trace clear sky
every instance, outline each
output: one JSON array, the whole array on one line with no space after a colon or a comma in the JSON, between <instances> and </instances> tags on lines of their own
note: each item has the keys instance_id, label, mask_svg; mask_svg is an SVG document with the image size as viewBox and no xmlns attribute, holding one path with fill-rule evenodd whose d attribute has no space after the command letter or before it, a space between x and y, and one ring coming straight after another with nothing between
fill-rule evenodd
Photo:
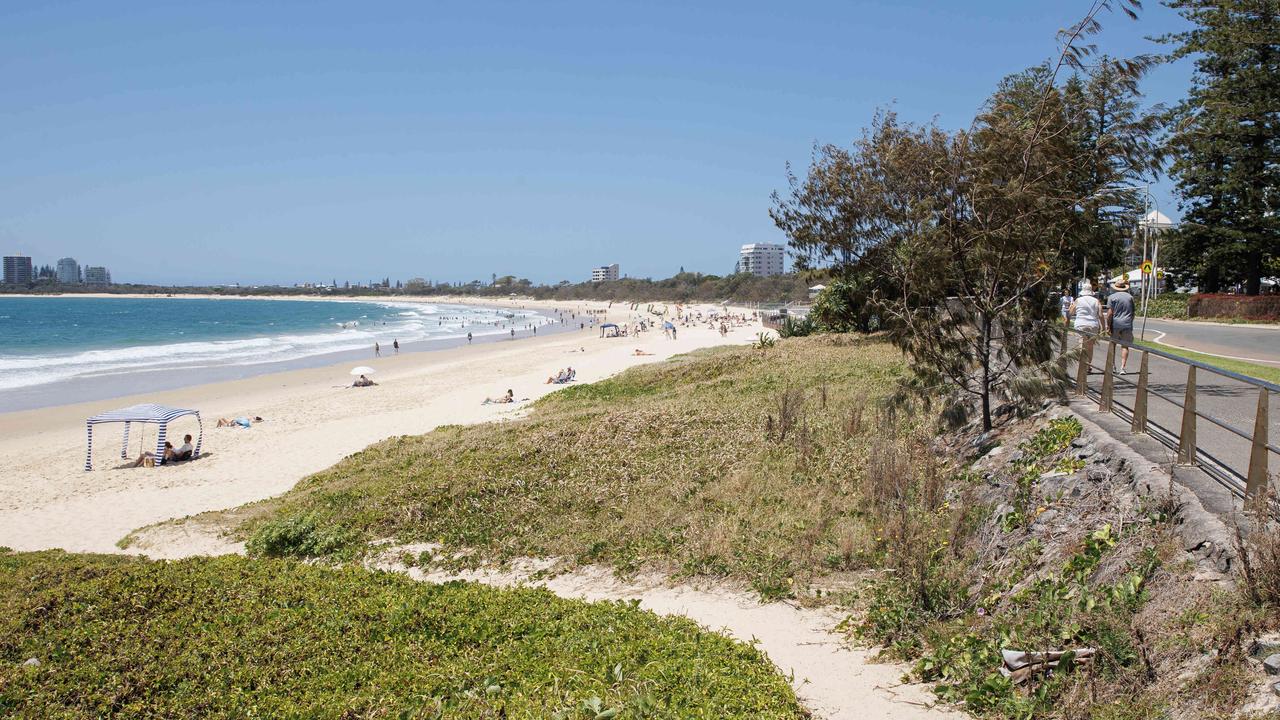
<instances>
[{"instance_id":1,"label":"clear sky","mask_svg":"<svg viewBox=\"0 0 1280 720\"><path fill-rule=\"evenodd\" d=\"M785 187L785 163L804 169L814 142L849 143L879 107L892 103L905 119L965 127L1001 77L1053 55L1056 31L1084 13L1088 0L855 0L771 2L562 1L520 2L32 2L0 3L0 252L29 254L40 264L65 256L108 266L121 282L240 283L424 278L454 282L512 273L538 281L584 280L591 266L618 262L627 276L667 277L677 271L729 272L742 242L786 242L767 217L770 192ZM1143 37L1183 27L1176 14L1150 0L1139 21L1107 16L1099 48L1117 56L1158 50ZM1186 63L1160 68L1143 86L1153 102L1176 102L1184 93L1191 68ZM1161 210L1177 218L1167 182L1156 192Z\"/></svg>"}]
</instances>

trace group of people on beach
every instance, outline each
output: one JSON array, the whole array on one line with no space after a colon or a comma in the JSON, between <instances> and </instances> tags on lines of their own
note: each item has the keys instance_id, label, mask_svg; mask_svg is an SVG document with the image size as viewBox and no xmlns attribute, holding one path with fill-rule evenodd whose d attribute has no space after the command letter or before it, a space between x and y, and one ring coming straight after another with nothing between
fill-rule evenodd
<instances>
[{"instance_id":1,"label":"group of people on beach","mask_svg":"<svg viewBox=\"0 0 1280 720\"><path fill-rule=\"evenodd\" d=\"M561 369L556 375L548 377L548 378L544 384L564 384L573 381L576 377L576 372L571 366L566 369Z\"/></svg>"},{"instance_id":2,"label":"group of people on beach","mask_svg":"<svg viewBox=\"0 0 1280 720\"><path fill-rule=\"evenodd\" d=\"M176 448L167 440L164 445L163 456L163 462L183 461L190 460L193 456L194 451L192 443L193 436L187 433L184 437L184 444ZM156 456L153 452L148 451L142 453L137 459L133 467L148 466L154 465Z\"/></svg>"}]
</instances>

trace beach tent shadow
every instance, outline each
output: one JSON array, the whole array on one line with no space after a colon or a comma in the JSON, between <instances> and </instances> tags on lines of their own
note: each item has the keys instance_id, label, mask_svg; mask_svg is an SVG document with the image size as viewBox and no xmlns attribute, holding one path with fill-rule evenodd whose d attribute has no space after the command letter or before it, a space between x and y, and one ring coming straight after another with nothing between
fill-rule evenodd
<instances>
[{"instance_id":1,"label":"beach tent shadow","mask_svg":"<svg viewBox=\"0 0 1280 720\"><path fill-rule=\"evenodd\" d=\"M168 467L186 465L201 461L214 455L214 453L209 451L202 451L199 456L189 460L175 461L171 461L160 466L161 469ZM146 466L135 466L136 459L131 459L111 467L111 469L132 469L136 467L141 468Z\"/></svg>"}]
</instances>

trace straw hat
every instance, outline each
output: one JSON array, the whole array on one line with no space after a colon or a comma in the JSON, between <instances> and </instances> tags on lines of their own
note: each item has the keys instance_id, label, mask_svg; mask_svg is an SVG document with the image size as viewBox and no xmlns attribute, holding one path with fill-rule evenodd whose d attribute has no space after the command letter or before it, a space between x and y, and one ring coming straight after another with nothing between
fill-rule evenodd
<instances>
[{"instance_id":1,"label":"straw hat","mask_svg":"<svg viewBox=\"0 0 1280 720\"><path fill-rule=\"evenodd\" d=\"M1113 289L1123 291L1129 289L1129 284L1127 279L1123 278L1112 285Z\"/></svg>"}]
</instances>

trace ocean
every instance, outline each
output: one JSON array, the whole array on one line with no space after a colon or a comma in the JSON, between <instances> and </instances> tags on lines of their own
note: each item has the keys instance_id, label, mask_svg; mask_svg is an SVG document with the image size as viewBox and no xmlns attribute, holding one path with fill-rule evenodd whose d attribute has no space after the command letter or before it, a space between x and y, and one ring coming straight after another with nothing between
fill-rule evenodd
<instances>
[{"instance_id":1,"label":"ocean","mask_svg":"<svg viewBox=\"0 0 1280 720\"><path fill-rule=\"evenodd\" d=\"M531 311L435 303L188 298L20 297L0 297L0 412L75 402L247 376L286 369L320 366L353 357L372 358L374 342L382 344L384 356L391 354L394 340L407 352L458 345L469 331L478 339L509 339L513 327L521 337L532 333L526 326L552 324L550 317Z\"/></svg>"}]
</instances>

